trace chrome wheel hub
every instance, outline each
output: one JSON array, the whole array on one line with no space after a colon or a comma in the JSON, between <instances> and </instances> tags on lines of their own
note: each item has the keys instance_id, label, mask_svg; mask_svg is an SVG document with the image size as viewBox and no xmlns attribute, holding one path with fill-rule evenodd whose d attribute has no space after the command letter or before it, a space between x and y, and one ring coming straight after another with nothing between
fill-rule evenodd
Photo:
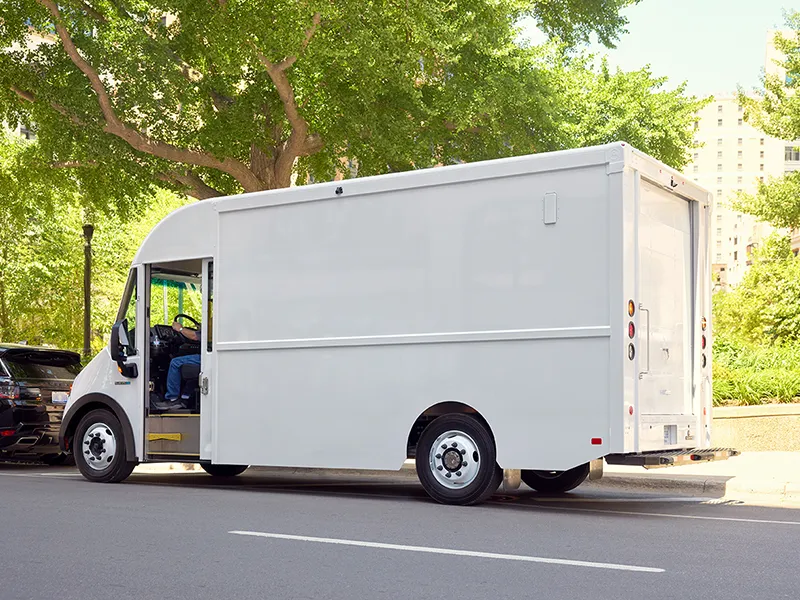
<instances>
[{"instance_id":1,"label":"chrome wheel hub","mask_svg":"<svg viewBox=\"0 0 800 600\"><path fill-rule=\"evenodd\" d=\"M476 443L471 436L461 431L451 430L440 435L432 446L429 456L429 467L437 482L450 489L457 489L465 487L472 483L478 475L479 469L480 454Z\"/></svg>"},{"instance_id":2,"label":"chrome wheel hub","mask_svg":"<svg viewBox=\"0 0 800 600\"><path fill-rule=\"evenodd\" d=\"M117 450L117 444L115 436L111 429L106 424L100 423L95 423L86 432L83 438L81 450L82 450L86 464L92 469L100 471L106 469L112 462Z\"/></svg>"}]
</instances>

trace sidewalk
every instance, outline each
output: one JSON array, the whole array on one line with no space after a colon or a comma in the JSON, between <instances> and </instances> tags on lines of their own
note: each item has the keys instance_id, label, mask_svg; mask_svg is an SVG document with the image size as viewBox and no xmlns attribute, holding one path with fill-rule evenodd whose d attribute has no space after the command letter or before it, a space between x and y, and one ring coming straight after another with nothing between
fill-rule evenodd
<instances>
[{"instance_id":1,"label":"sidewalk","mask_svg":"<svg viewBox=\"0 0 800 600\"><path fill-rule=\"evenodd\" d=\"M800 452L750 452L724 461L710 462L647 470L640 467L605 465L603 478L594 485L605 486L632 487L655 491L671 490L678 493L687 493L710 497L759 496L781 501L800 502Z\"/></svg>"},{"instance_id":2,"label":"sidewalk","mask_svg":"<svg viewBox=\"0 0 800 600\"><path fill-rule=\"evenodd\" d=\"M612 487L639 491L666 492L718 498L757 497L774 502L800 503L800 452L749 452L725 461L709 462L647 470L641 467L605 465L603 479L593 482L585 482L584 486L597 488ZM400 477L417 480L413 461L406 461L401 472L274 468L258 467L251 469L265 475L285 476L328 477L357 476ZM199 465L178 463L153 463L137 466L136 473L159 473L187 471L203 471Z\"/></svg>"}]
</instances>

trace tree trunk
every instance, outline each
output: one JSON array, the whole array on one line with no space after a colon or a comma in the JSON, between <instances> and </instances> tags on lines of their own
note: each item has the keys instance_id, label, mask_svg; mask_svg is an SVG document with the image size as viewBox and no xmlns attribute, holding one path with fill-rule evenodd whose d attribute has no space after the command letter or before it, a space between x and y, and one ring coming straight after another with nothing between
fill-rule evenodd
<instances>
[{"instance_id":1,"label":"tree trunk","mask_svg":"<svg viewBox=\"0 0 800 600\"><path fill-rule=\"evenodd\" d=\"M91 278L92 256L92 249L91 244L94 231L93 225L89 224L83 225L84 243L84 283L83 287L84 297L83 349L83 354L87 359L91 353Z\"/></svg>"}]
</instances>

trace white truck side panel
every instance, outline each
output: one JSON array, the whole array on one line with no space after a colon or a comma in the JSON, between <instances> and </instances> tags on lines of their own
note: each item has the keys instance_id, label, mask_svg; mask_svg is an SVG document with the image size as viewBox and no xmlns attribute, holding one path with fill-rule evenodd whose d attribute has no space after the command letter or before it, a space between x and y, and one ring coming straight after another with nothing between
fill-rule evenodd
<instances>
[{"instance_id":1,"label":"white truck side panel","mask_svg":"<svg viewBox=\"0 0 800 600\"><path fill-rule=\"evenodd\" d=\"M620 374L624 347L611 354L610 298L619 296L619 269L610 272L610 248L620 240L609 239L610 190L606 164L571 169L364 194L323 201L220 210L215 285L216 404L213 445L214 462L306 467L398 468L405 457L405 444L412 424L425 409L440 402L458 401L475 408L487 419L497 439L499 463L506 468L568 468L610 452L610 370ZM546 193L557 194L556 224L544 225L543 200Z\"/></svg>"}]
</instances>

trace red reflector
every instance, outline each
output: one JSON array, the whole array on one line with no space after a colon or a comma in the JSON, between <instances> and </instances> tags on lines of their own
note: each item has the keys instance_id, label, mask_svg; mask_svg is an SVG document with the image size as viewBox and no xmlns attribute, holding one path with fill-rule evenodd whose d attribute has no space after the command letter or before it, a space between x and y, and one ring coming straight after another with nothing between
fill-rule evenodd
<instances>
[{"instance_id":1,"label":"red reflector","mask_svg":"<svg viewBox=\"0 0 800 600\"><path fill-rule=\"evenodd\" d=\"M701 347L702 349L706 349L707 341L705 335L704 335L702 336L701 337Z\"/></svg>"},{"instance_id":2,"label":"red reflector","mask_svg":"<svg viewBox=\"0 0 800 600\"><path fill-rule=\"evenodd\" d=\"M591 444L594 445L602 445L602 438L592 438L591 440Z\"/></svg>"},{"instance_id":3,"label":"red reflector","mask_svg":"<svg viewBox=\"0 0 800 600\"><path fill-rule=\"evenodd\" d=\"M707 409L705 406L703 409L703 415L706 416L707 414Z\"/></svg>"},{"instance_id":4,"label":"red reflector","mask_svg":"<svg viewBox=\"0 0 800 600\"><path fill-rule=\"evenodd\" d=\"M0 430L0 437L10 437L14 435L15 434L15 430L11 429L6 429L8 430Z\"/></svg>"},{"instance_id":5,"label":"red reflector","mask_svg":"<svg viewBox=\"0 0 800 600\"><path fill-rule=\"evenodd\" d=\"M633 322L630 322L628 328L628 332L629 338L633 339L635 335L635 326Z\"/></svg>"},{"instance_id":6,"label":"red reflector","mask_svg":"<svg viewBox=\"0 0 800 600\"><path fill-rule=\"evenodd\" d=\"M629 409L629 414L632 416L634 414L634 410L633 406L630 406Z\"/></svg>"}]
</instances>

